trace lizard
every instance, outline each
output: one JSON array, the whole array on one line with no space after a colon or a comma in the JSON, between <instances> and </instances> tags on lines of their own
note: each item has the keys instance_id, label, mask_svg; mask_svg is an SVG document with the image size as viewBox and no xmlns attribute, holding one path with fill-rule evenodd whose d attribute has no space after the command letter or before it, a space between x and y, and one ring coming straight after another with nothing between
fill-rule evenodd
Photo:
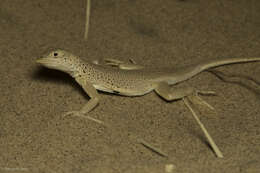
<instances>
[{"instance_id":1,"label":"lizard","mask_svg":"<svg viewBox=\"0 0 260 173\"><path fill-rule=\"evenodd\" d=\"M199 63L177 68L146 68L140 65L137 65L133 62L130 64L114 59L105 59L105 65L102 65L97 61L92 62L83 60L79 57L65 50L57 49L36 60L36 62L48 68L62 71L71 75L91 99L78 111L70 111L64 114L65 116L71 114L78 116L82 116L104 125L102 121L96 119L85 115L97 106L99 102L99 95L97 91L98 90L124 96L141 96L154 91L162 98L167 101L173 101L182 99L191 112L197 122L207 138L213 150L220 159L224 156L209 134L186 99L195 96L197 102L205 105L212 109L215 109L213 107L199 97L198 94L215 94L211 91L201 91L191 87L173 87L171 86L185 81L208 69L224 65L238 63L260 61L260 57L242 58L209 59ZM118 68L111 68L112 65ZM146 142L142 144L147 146Z\"/></svg>"},{"instance_id":2,"label":"lizard","mask_svg":"<svg viewBox=\"0 0 260 173\"><path fill-rule=\"evenodd\" d=\"M97 90L124 96L141 96L154 91L162 98L167 101L172 101L179 100L192 95L205 94L214 94L210 91L199 91L192 87L181 87L176 88L171 86L183 82L208 69L224 65L230 64L250 62L260 61L260 57L243 58L208 59L203 62L182 67L174 68L146 68L142 66L134 64L128 64L118 60L110 59L106 60L106 65L101 65L97 62L94 62L83 60L79 57L67 51L61 49L57 49L36 60L36 62L47 68L63 71L73 77L76 81L83 89L90 98L90 100L78 111L71 111L66 113L66 115L70 114L79 115L77 116L83 115L89 112L98 105L100 99ZM198 100L210 107L212 107L201 99ZM119 68L108 67L107 65L111 66L115 66Z\"/></svg>"}]
</instances>

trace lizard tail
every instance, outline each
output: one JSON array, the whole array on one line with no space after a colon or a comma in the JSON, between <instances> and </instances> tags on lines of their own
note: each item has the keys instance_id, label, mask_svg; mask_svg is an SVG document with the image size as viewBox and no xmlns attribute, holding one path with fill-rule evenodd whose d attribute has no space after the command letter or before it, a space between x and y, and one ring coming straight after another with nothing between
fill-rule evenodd
<instances>
[{"instance_id":1,"label":"lizard tail","mask_svg":"<svg viewBox=\"0 0 260 173\"><path fill-rule=\"evenodd\" d=\"M199 73L208 69L224 65L239 63L244 63L249 62L260 61L260 57L254 57L250 58L236 58L220 59L208 60L204 62L200 63L196 65L191 65L187 67L179 69L180 70L175 71L175 72L172 79L168 80L168 83L171 84L175 84L186 80L198 74Z\"/></svg>"}]
</instances>

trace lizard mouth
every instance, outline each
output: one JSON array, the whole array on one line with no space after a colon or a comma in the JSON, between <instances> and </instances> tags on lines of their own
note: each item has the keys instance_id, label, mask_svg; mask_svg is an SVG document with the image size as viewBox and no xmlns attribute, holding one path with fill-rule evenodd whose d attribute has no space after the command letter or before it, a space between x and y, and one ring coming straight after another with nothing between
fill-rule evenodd
<instances>
[{"instance_id":1,"label":"lizard mouth","mask_svg":"<svg viewBox=\"0 0 260 173\"><path fill-rule=\"evenodd\" d=\"M60 70L66 72L70 73L71 72L71 68L65 64L61 63L58 59L48 58L39 58L41 59L37 59L36 62L37 63L41 65L50 69Z\"/></svg>"},{"instance_id":2,"label":"lizard mouth","mask_svg":"<svg viewBox=\"0 0 260 173\"><path fill-rule=\"evenodd\" d=\"M55 69L59 70L61 66L61 64L57 60L49 58L39 58L41 59L37 59L36 62L37 63L42 65L48 68Z\"/></svg>"},{"instance_id":3,"label":"lizard mouth","mask_svg":"<svg viewBox=\"0 0 260 173\"><path fill-rule=\"evenodd\" d=\"M55 60L47 58L39 58L41 59L37 59L36 62L37 63L38 63L45 66L49 67L50 66L54 66L58 64L59 63L55 62Z\"/></svg>"},{"instance_id":4,"label":"lizard mouth","mask_svg":"<svg viewBox=\"0 0 260 173\"><path fill-rule=\"evenodd\" d=\"M35 61L40 64L44 64L46 61L46 59L42 58L38 59Z\"/></svg>"}]
</instances>

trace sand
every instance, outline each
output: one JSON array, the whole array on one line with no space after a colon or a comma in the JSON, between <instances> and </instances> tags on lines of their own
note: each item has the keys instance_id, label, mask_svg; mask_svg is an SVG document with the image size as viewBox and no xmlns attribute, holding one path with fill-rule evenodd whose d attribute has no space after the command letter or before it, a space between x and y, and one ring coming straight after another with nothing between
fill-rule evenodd
<instances>
[{"instance_id":1,"label":"sand","mask_svg":"<svg viewBox=\"0 0 260 173\"><path fill-rule=\"evenodd\" d=\"M88 115L110 124L109 128L83 118L62 116L65 112L79 109L87 102L88 97L69 75L56 71L43 68L36 64L35 60L51 50L58 48L65 49L85 59L91 60L111 58L127 61L131 58L139 64L149 67L174 67L203 61L212 58L260 56L260 2L255 0L250 1L244 0L229 1L219 0L167 0L163 1L125 0L104 0L92 1L88 41L84 40L85 14L85 1L47 0L30 1L26 0L1 0L0 13L0 110L0 172L46 172L69 173L73 172L110 173L158 173L165 172L165 166L172 172L185 173L234 172L249 173L260 172L260 93L259 89L260 73L260 63L239 64L220 67L215 69L228 76L225 82L208 72L204 72L178 86L193 86L199 89L216 91L217 96L202 97L216 108L215 112L196 105L195 106L200 118L225 156L221 159L217 158L208 143L201 130L182 101L167 103L153 93L140 97L124 97L100 93L101 103ZM167 153L168 157L163 157L148 149L138 142L137 137ZM242 76L254 78L250 79Z\"/></svg>"}]
</instances>

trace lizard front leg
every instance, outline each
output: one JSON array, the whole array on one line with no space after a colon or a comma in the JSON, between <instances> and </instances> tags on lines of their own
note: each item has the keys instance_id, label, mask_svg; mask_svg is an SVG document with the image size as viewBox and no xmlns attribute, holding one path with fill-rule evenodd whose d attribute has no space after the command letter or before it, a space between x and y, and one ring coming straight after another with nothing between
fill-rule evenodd
<instances>
[{"instance_id":1,"label":"lizard front leg","mask_svg":"<svg viewBox=\"0 0 260 173\"><path fill-rule=\"evenodd\" d=\"M185 88L176 88L173 90L174 89L167 84L168 83L162 82L158 84L157 88L155 88L155 92L164 99L168 101L172 101L182 99L187 107L188 107L196 121L199 125L209 142L212 148L218 157L222 158L223 156L222 152L221 152L208 132L202 123L199 119L195 112L189 103L189 97L195 94L195 97L199 98L198 101L201 102L203 103L201 104L205 104L210 107L212 107L210 105L201 99L198 95L199 93L206 94L213 94L213 92L206 92L198 91L193 88L189 87Z\"/></svg>"},{"instance_id":2,"label":"lizard front leg","mask_svg":"<svg viewBox=\"0 0 260 173\"><path fill-rule=\"evenodd\" d=\"M75 79L81 86L86 93L90 98L90 100L78 111L71 111L64 114L64 116L70 115L74 116L78 116L90 119L101 124L103 124L103 122L99 120L93 118L89 116L85 115L87 113L94 109L98 104L99 102L99 97L97 91L92 84L88 82L82 77L76 77Z\"/></svg>"}]
</instances>

